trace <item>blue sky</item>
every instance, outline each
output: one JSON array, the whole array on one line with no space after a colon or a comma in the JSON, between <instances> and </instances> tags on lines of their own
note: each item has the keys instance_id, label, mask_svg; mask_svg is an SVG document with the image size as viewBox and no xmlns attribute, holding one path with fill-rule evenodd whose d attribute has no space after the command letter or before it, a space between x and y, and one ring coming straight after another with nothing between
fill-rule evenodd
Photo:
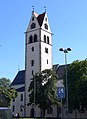
<instances>
[{"instance_id":1,"label":"blue sky","mask_svg":"<svg viewBox=\"0 0 87 119\"><path fill-rule=\"evenodd\" d=\"M87 58L86 51L87 53L87 0L0 0L0 45L1 43L0 52L0 77L5 77L10 79L13 80L17 73L19 68L20 70L25 69L25 36L24 32L26 31L31 15L32 10L32 6L36 6L34 8L37 13L41 13L44 12L44 6L46 6L47 12L49 19L50 26L53 33L53 64L64 64L64 54L62 53L57 50L61 47L65 48L69 47L72 48L72 51L68 53L68 63L70 63L77 59L79 60L83 60Z\"/></svg>"}]
</instances>

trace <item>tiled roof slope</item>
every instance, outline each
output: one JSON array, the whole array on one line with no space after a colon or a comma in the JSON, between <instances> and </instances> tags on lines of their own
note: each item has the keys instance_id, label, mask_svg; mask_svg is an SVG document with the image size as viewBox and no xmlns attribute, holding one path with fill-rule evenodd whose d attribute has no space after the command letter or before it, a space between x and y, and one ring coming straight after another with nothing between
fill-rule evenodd
<instances>
[{"instance_id":1,"label":"tiled roof slope","mask_svg":"<svg viewBox=\"0 0 87 119\"><path fill-rule=\"evenodd\" d=\"M25 86L22 87L15 90L18 92L24 92L25 90Z\"/></svg>"},{"instance_id":2,"label":"tiled roof slope","mask_svg":"<svg viewBox=\"0 0 87 119\"><path fill-rule=\"evenodd\" d=\"M25 70L21 70L23 71L19 71L16 76L11 85L24 84L25 82ZM53 64L53 69L57 74L59 79L63 79L63 78L65 71L65 65L61 65L58 64L54 65ZM70 64L66 65L69 66L69 65Z\"/></svg>"},{"instance_id":3,"label":"tiled roof slope","mask_svg":"<svg viewBox=\"0 0 87 119\"><path fill-rule=\"evenodd\" d=\"M19 71L11 84L11 85L24 84L25 82L25 70L20 70L22 71Z\"/></svg>"},{"instance_id":4,"label":"tiled roof slope","mask_svg":"<svg viewBox=\"0 0 87 119\"><path fill-rule=\"evenodd\" d=\"M38 15L37 19L40 26L41 27L44 19L45 13L45 12L42 14Z\"/></svg>"}]
</instances>

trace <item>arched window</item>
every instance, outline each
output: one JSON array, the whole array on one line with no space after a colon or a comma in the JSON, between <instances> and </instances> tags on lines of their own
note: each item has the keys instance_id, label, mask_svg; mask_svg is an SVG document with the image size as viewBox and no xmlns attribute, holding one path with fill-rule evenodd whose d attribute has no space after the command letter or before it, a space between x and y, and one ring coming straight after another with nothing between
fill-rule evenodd
<instances>
[{"instance_id":1,"label":"arched window","mask_svg":"<svg viewBox=\"0 0 87 119\"><path fill-rule=\"evenodd\" d=\"M32 21L34 21L34 17L32 17Z\"/></svg>"},{"instance_id":2,"label":"arched window","mask_svg":"<svg viewBox=\"0 0 87 119\"><path fill-rule=\"evenodd\" d=\"M34 38L34 42L37 42L37 35L35 33Z\"/></svg>"},{"instance_id":3,"label":"arched window","mask_svg":"<svg viewBox=\"0 0 87 119\"><path fill-rule=\"evenodd\" d=\"M29 43L32 43L33 41L32 35L30 35L29 39Z\"/></svg>"},{"instance_id":4,"label":"arched window","mask_svg":"<svg viewBox=\"0 0 87 119\"><path fill-rule=\"evenodd\" d=\"M46 24L44 24L44 28L48 30L48 25Z\"/></svg>"},{"instance_id":5,"label":"arched window","mask_svg":"<svg viewBox=\"0 0 87 119\"><path fill-rule=\"evenodd\" d=\"M34 47L30 48L32 49L32 52L34 52Z\"/></svg>"},{"instance_id":6,"label":"arched window","mask_svg":"<svg viewBox=\"0 0 87 119\"><path fill-rule=\"evenodd\" d=\"M44 35L44 41L46 44L46 35Z\"/></svg>"},{"instance_id":7,"label":"arched window","mask_svg":"<svg viewBox=\"0 0 87 119\"><path fill-rule=\"evenodd\" d=\"M49 44L49 36L47 36L47 44Z\"/></svg>"},{"instance_id":8,"label":"arched window","mask_svg":"<svg viewBox=\"0 0 87 119\"><path fill-rule=\"evenodd\" d=\"M36 26L36 24L34 23L31 24L31 29L35 28Z\"/></svg>"}]
</instances>

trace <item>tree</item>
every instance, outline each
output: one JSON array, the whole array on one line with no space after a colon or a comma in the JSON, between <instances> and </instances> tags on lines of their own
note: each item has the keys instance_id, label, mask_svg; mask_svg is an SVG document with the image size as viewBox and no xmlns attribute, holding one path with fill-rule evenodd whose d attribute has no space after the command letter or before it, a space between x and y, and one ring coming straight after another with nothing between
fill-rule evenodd
<instances>
[{"instance_id":1,"label":"tree","mask_svg":"<svg viewBox=\"0 0 87 119\"><path fill-rule=\"evenodd\" d=\"M43 109L43 118L45 115L45 110L47 110L53 107L51 106L54 104L58 104L57 95L57 89L56 85L57 79L57 75L52 71L54 70L48 69L47 69L34 75L34 77L30 84L29 91L30 92L29 97L30 97L29 100L30 98L28 105L34 104L34 92L35 94L35 105L39 105L38 106L42 111ZM34 88L36 88L36 93L34 89Z\"/></svg>"},{"instance_id":2,"label":"tree","mask_svg":"<svg viewBox=\"0 0 87 119\"><path fill-rule=\"evenodd\" d=\"M75 61L68 66L68 86L69 100L69 107L70 111L72 109L78 109L79 111L80 107L80 105L82 109L87 108L87 60L80 61L78 60L76 61Z\"/></svg>"},{"instance_id":3,"label":"tree","mask_svg":"<svg viewBox=\"0 0 87 119\"><path fill-rule=\"evenodd\" d=\"M2 107L6 107L10 106L11 102L11 100L17 96L17 94L16 90L11 88L10 85L11 83L9 79L4 78L0 78L0 106Z\"/></svg>"}]
</instances>

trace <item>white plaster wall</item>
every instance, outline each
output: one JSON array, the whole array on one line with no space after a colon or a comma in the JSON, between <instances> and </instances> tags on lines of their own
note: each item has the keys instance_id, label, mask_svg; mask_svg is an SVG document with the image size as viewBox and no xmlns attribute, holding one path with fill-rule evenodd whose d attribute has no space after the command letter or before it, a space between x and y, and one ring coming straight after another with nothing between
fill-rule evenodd
<instances>
[{"instance_id":1,"label":"white plaster wall","mask_svg":"<svg viewBox=\"0 0 87 119\"><path fill-rule=\"evenodd\" d=\"M48 32L47 33L45 29L45 32L42 28L41 33L41 42L42 40L41 45L41 70L47 69L51 69L52 67L52 34ZM49 38L49 44L45 43L44 42L44 35L46 35L46 41L47 39L47 35ZM45 48L48 48L48 53L45 52ZM47 62L47 58L48 60L48 65Z\"/></svg>"},{"instance_id":2,"label":"white plaster wall","mask_svg":"<svg viewBox=\"0 0 87 119\"><path fill-rule=\"evenodd\" d=\"M38 72L41 70L48 69L52 68L52 45L51 47L52 43L52 41L51 34L52 36L48 22L48 19L46 15L45 16L42 27L41 28L42 28L41 30L39 25L38 26L38 22L35 17L34 21L32 21L32 17L34 16L31 16L31 19L29 25L27 29L27 33L26 37L27 35L26 39L27 37L26 42L26 64L25 62L26 66L26 70L25 74L26 72L25 77L26 77L25 80L26 100L26 116L30 116L30 113L31 107L27 106L27 104L29 101L29 96L28 98L29 93L28 90L31 80L29 80L33 77L32 74L32 70L34 71L34 75L37 71ZM28 45L29 40L29 36L32 35L33 37L35 33L38 37L37 40L41 42L37 42L29 44ZM44 35L49 36L50 45L49 45L45 43L43 43L44 39L43 40ZM36 28L32 29L30 29L30 24L31 26L32 22L36 23ZM39 116L40 115L40 111L37 107L36 112L36 116ZM48 24L48 29L47 31L44 27L45 22L46 23ZM49 48L48 49L48 53L49 54L45 53L45 47ZM34 66L31 66L31 60L34 60ZM34 47L34 52L32 52L31 48ZM47 18L47 21L45 21L45 18ZM48 60L48 65L47 62L47 58ZM41 55L40 57L40 53L41 51ZM41 50L40 48L41 46ZM41 65L40 63L41 61Z\"/></svg>"},{"instance_id":3,"label":"white plaster wall","mask_svg":"<svg viewBox=\"0 0 87 119\"><path fill-rule=\"evenodd\" d=\"M46 31L51 33L51 31L48 19L47 13L46 13L44 18L43 23L41 27L42 29L46 30ZM44 27L45 22L48 26L48 30L47 31ZM47 21L45 20L47 17Z\"/></svg>"}]
</instances>

